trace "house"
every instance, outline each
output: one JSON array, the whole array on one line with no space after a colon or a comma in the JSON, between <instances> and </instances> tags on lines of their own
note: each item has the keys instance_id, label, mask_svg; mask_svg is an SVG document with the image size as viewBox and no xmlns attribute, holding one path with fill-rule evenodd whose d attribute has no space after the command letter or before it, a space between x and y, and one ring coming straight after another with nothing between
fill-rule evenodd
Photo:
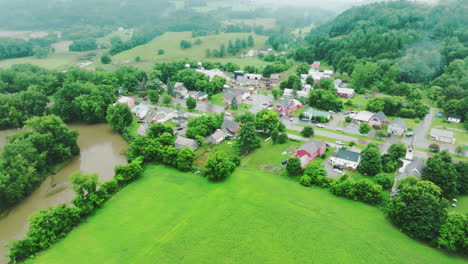
<instances>
[{"instance_id":1,"label":"house","mask_svg":"<svg viewBox=\"0 0 468 264\"><path fill-rule=\"evenodd\" d=\"M313 90L313 89L312 85L306 84L305 84L303 88L303 91L308 93Z\"/></svg>"},{"instance_id":2,"label":"house","mask_svg":"<svg viewBox=\"0 0 468 264\"><path fill-rule=\"evenodd\" d=\"M451 131L442 130L436 129L432 129L430 132L430 139L443 142L451 143L455 143L456 139L454 137L454 133Z\"/></svg>"},{"instance_id":3,"label":"house","mask_svg":"<svg viewBox=\"0 0 468 264\"><path fill-rule=\"evenodd\" d=\"M317 110L312 108L310 108L305 111L304 111L302 115L304 120L310 120L314 118L314 117L321 116L327 118L325 119L329 119L332 117L330 113L329 112Z\"/></svg>"},{"instance_id":4,"label":"house","mask_svg":"<svg viewBox=\"0 0 468 264\"><path fill-rule=\"evenodd\" d=\"M180 150L181 149L186 147L191 149L194 151L198 149L199 147L199 143L195 140L187 138L180 136L178 136L175 142L175 148Z\"/></svg>"},{"instance_id":5,"label":"house","mask_svg":"<svg viewBox=\"0 0 468 264\"><path fill-rule=\"evenodd\" d=\"M447 121L450 122L461 123L462 117L461 115L449 115Z\"/></svg>"},{"instance_id":6,"label":"house","mask_svg":"<svg viewBox=\"0 0 468 264\"><path fill-rule=\"evenodd\" d=\"M237 101L239 104L243 101L243 92L238 90L232 89L225 89L223 93L223 103L229 105L230 105L234 97Z\"/></svg>"},{"instance_id":7,"label":"house","mask_svg":"<svg viewBox=\"0 0 468 264\"><path fill-rule=\"evenodd\" d=\"M324 70L323 73L323 75L327 77L327 78L331 78L333 74L333 71L331 70Z\"/></svg>"},{"instance_id":8,"label":"house","mask_svg":"<svg viewBox=\"0 0 468 264\"><path fill-rule=\"evenodd\" d=\"M320 63L321 65L320 61L314 61L311 65L312 68L318 71L320 67Z\"/></svg>"},{"instance_id":9,"label":"house","mask_svg":"<svg viewBox=\"0 0 468 264\"><path fill-rule=\"evenodd\" d=\"M139 119L143 119L147 117L147 116L153 108L153 107L150 106L145 104L139 104L131 109L131 112L135 114Z\"/></svg>"},{"instance_id":10,"label":"house","mask_svg":"<svg viewBox=\"0 0 468 264\"><path fill-rule=\"evenodd\" d=\"M390 196L392 198L396 196L399 192L398 187L397 189L398 181L399 181L406 178L411 177L421 178L424 168L425 169L426 165L422 159L416 159L403 168L403 170L399 170L399 172L395 177L394 182Z\"/></svg>"},{"instance_id":11,"label":"house","mask_svg":"<svg viewBox=\"0 0 468 264\"><path fill-rule=\"evenodd\" d=\"M387 129L387 133L393 135L402 136L405 131L407 130L407 126L404 120L400 119L395 119L390 122Z\"/></svg>"},{"instance_id":12,"label":"house","mask_svg":"<svg viewBox=\"0 0 468 264\"><path fill-rule=\"evenodd\" d=\"M311 162L316 158L324 154L326 150L326 145L324 141L311 140L311 141L306 143L303 145L296 151L294 156L299 158L301 160L301 164L302 168L304 168Z\"/></svg>"},{"instance_id":13,"label":"house","mask_svg":"<svg viewBox=\"0 0 468 264\"><path fill-rule=\"evenodd\" d=\"M299 90L300 91L296 91L296 95L294 95L294 90L292 89L284 89L283 97L288 98L298 98L307 99L309 97L309 93L308 92Z\"/></svg>"},{"instance_id":14,"label":"house","mask_svg":"<svg viewBox=\"0 0 468 264\"><path fill-rule=\"evenodd\" d=\"M388 120L388 119L385 114L381 111L379 111L379 112L373 115L368 122L369 122L369 125L373 126L377 126L384 127Z\"/></svg>"},{"instance_id":15,"label":"house","mask_svg":"<svg viewBox=\"0 0 468 264\"><path fill-rule=\"evenodd\" d=\"M157 111L151 115L150 118L150 122L157 123L163 123L177 117L178 116L177 111L177 109L166 107L159 107L155 110Z\"/></svg>"},{"instance_id":16,"label":"house","mask_svg":"<svg viewBox=\"0 0 468 264\"><path fill-rule=\"evenodd\" d=\"M298 101L294 99L289 99L285 98L281 100L280 99L279 103L274 106L274 110L281 114L288 114L302 107L304 105Z\"/></svg>"},{"instance_id":17,"label":"house","mask_svg":"<svg viewBox=\"0 0 468 264\"><path fill-rule=\"evenodd\" d=\"M348 150L343 149L339 149L338 151L332 154L331 161L332 165L334 165L346 168L353 170L356 170L360 163L361 159L361 154L357 152L355 152Z\"/></svg>"},{"instance_id":18,"label":"house","mask_svg":"<svg viewBox=\"0 0 468 264\"><path fill-rule=\"evenodd\" d=\"M252 49L248 51L245 55L245 57L254 57L258 55L258 52L255 50Z\"/></svg>"},{"instance_id":19,"label":"house","mask_svg":"<svg viewBox=\"0 0 468 264\"><path fill-rule=\"evenodd\" d=\"M276 85L274 84L279 84L280 80L280 78L279 74L273 74L270 76L270 80L271 84Z\"/></svg>"},{"instance_id":20,"label":"house","mask_svg":"<svg viewBox=\"0 0 468 264\"><path fill-rule=\"evenodd\" d=\"M354 122L359 123L357 124L368 123L371 118L373 117L374 113L367 111L359 111L353 118Z\"/></svg>"},{"instance_id":21,"label":"house","mask_svg":"<svg viewBox=\"0 0 468 264\"><path fill-rule=\"evenodd\" d=\"M337 94L339 97L346 98L352 98L355 94L355 90L350 88L337 88Z\"/></svg>"},{"instance_id":22,"label":"house","mask_svg":"<svg viewBox=\"0 0 468 264\"><path fill-rule=\"evenodd\" d=\"M336 87L337 89L341 87L343 86L341 86L343 82L341 79L335 79L334 82L335 89Z\"/></svg>"},{"instance_id":23,"label":"house","mask_svg":"<svg viewBox=\"0 0 468 264\"><path fill-rule=\"evenodd\" d=\"M208 137L207 137L206 141L209 143L217 145L223 142L225 139L227 135L224 133L226 132L221 129L217 129L213 134Z\"/></svg>"},{"instance_id":24,"label":"house","mask_svg":"<svg viewBox=\"0 0 468 264\"><path fill-rule=\"evenodd\" d=\"M207 100L208 98L208 94L205 92L199 92L195 94L194 97L195 99L200 100Z\"/></svg>"},{"instance_id":25,"label":"house","mask_svg":"<svg viewBox=\"0 0 468 264\"><path fill-rule=\"evenodd\" d=\"M231 137L234 137L240 129L241 127L241 123L230 120L224 120L223 125L222 123L221 129L225 130L225 134L226 134Z\"/></svg>"},{"instance_id":26,"label":"house","mask_svg":"<svg viewBox=\"0 0 468 264\"><path fill-rule=\"evenodd\" d=\"M147 134L148 128L149 128L148 124L145 123L145 124L140 125L137 130L137 135L142 136L146 136Z\"/></svg>"},{"instance_id":27,"label":"house","mask_svg":"<svg viewBox=\"0 0 468 264\"><path fill-rule=\"evenodd\" d=\"M174 85L174 87L173 92L175 97L187 97L188 95L188 90L184 85L184 84L180 82L176 82Z\"/></svg>"},{"instance_id":28,"label":"house","mask_svg":"<svg viewBox=\"0 0 468 264\"><path fill-rule=\"evenodd\" d=\"M120 97L116 103L119 104L124 104L129 105L127 106L131 109L135 106L135 102L134 98L128 97L122 96L124 97Z\"/></svg>"},{"instance_id":29,"label":"house","mask_svg":"<svg viewBox=\"0 0 468 264\"><path fill-rule=\"evenodd\" d=\"M263 48L258 50L258 54L268 55L269 53L273 51L273 49L271 48L266 49L268 48Z\"/></svg>"}]
</instances>

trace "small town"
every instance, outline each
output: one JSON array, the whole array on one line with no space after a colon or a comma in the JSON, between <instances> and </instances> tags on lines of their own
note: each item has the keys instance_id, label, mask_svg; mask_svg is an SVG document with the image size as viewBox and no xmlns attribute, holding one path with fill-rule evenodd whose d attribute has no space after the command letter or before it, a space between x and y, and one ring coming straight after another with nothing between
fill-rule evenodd
<instances>
[{"instance_id":1,"label":"small town","mask_svg":"<svg viewBox=\"0 0 468 264\"><path fill-rule=\"evenodd\" d=\"M468 261L468 20L468 5L464 0L369 1L347 0L317 1L241 0L235 3L216 0L100 0L93 2L45 0L41 3L30 3L26 0L0 0L0 177L0 263L298 263L462 264Z\"/></svg>"}]
</instances>

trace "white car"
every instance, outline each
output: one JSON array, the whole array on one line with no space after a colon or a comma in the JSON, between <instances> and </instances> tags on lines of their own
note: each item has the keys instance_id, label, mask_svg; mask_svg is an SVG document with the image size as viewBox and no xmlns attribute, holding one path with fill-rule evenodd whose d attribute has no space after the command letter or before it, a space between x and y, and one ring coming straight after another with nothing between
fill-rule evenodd
<instances>
[{"instance_id":1,"label":"white car","mask_svg":"<svg viewBox=\"0 0 468 264\"><path fill-rule=\"evenodd\" d=\"M343 145L345 144L341 141L336 141L335 143L339 145Z\"/></svg>"},{"instance_id":2,"label":"white car","mask_svg":"<svg viewBox=\"0 0 468 264\"><path fill-rule=\"evenodd\" d=\"M317 127L322 128L326 127L322 124L317 124Z\"/></svg>"},{"instance_id":3,"label":"white car","mask_svg":"<svg viewBox=\"0 0 468 264\"><path fill-rule=\"evenodd\" d=\"M336 168L332 170L335 172L341 174L343 174L343 171L339 169Z\"/></svg>"}]
</instances>

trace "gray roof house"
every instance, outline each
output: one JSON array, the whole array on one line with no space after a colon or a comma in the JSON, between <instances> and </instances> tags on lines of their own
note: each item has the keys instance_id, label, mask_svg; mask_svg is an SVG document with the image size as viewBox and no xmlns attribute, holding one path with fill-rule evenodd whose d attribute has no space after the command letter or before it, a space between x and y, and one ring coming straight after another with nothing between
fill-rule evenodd
<instances>
[{"instance_id":1,"label":"gray roof house","mask_svg":"<svg viewBox=\"0 0 468 264\"><path fill-rule=\"evenodd\" d=\"M404 171L398 174L395 178L390 197L392 198L397 195L399 191L397 187L398 183L398 181L406 178L411 177L421 178L422 173L426 166L426 165L422 159L416 159L405 167Z\"/></svg>"},{"instance_id":2,"label":"gray roof house","mask_svg":"<svg viewBox=\"0 0 468 264\"><path fill-rule=\"evenodd\" d=\"M443 142L451 143L455 143L456 139L454 137L454 133L451 131L442 130L438 129L432 129L430 132L430 139Z\"/></svg>"},{"instance_id":3,"label":"gray roof house","mask_svg":"<svg viewBox=\"0 0 468 264\"><path fill-rule=\"evenodd\" d=\"M339 149L338 151L332 154L331 160L331 164L340 166L354 170L359 166L361 159L361 154L357 152L355 152L348 150L343 149Z\"/></svg>"},{"instance_id":4,"label":"gray roof house","mask_svg":"<svg viewBox=\"0 0 468 264\"><path fill-rule=\"evenodd\" d=\"M388 134L402 136L405 131L407 130L407 126L404 120L400 119L395 119L390 122L388 126L387 131Z\"/></svg>"},{"instance_id":5,"label":"gray roof house","mask_svg":"<svg viewBox=\"0 0 468 264\"><path fill-rule=\"evenodd\" d=\"M188 90L184 85L184 84L180 82L176 82L174 85L174 90L173 88L174 95L178 96L182 96L186 97L188 94Z\"/></svg>"},{"instance_id":6,"label":"gray roof house","mask_svg":"<svg viewBox=\"0 0 468 264\"><path fill-rule=\"evenodd\" d=\"M195 140L179 136L178 136L175 142L175 148L180 150L181 149L187 147L195 151L195 150L199 148L199 145L197 141Z\"/></svg>"},{"instance_id":7,"label":"gray roof house","mask_svg":"<svg viewBox=\"0 0 468 264\"><path fill-rule=\"evenodd\" d=\"M226 130L229 132L230 136L235 136L240 129L241 128L241 124L240 122L236 122L231 120L224 120L223 124L222 124L221 128Z\"/></svg>"},{"instance_id":8,"label":"gray roof house","mask_svg":"<svg viewBox=\"0 0 468 264\"><path fill-rule=\"evenodd\" d=\"M381 111L379 111L379 112L375 114L370 118L369 123L372 126L379 126L383 127L388 120L387 116Z\"/></svg>"},{"instance_id":9,"label":"gray roof house","mask_svg":"<svg viewBox=\"0 0 468 264\"><path fill-rule=\"evenodd\" d=\"M212 144L218 145L218 144L222 143L225 139L227 135L226 135L225 131L221 129L217 129L214 133L206 138L206 141Z\"/></svg>"}]
</instances>

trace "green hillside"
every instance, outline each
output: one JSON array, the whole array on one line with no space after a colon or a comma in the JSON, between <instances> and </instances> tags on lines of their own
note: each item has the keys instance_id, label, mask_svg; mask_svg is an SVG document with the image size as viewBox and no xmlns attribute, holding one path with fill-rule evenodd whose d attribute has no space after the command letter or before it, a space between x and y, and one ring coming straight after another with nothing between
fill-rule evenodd
<instances>
[{"instance_id":1,"label":"green hillside","mask_svg":"<svg viewBox=\"0 0 468 264\"><path fill-rule=\"evenodd\" d=\"M466 263L465 259L450 256L411 239L392 226L379 209L360 203L336 197L321 188L303 188L295 181L262 171L265 165L277 166L284 157L281 152L288 147L276 145L265 147L244 160L245 164L226 182L212 183L199 176L154 165L147 168L142 178L128 186L113 198L100 210L53 247L37 257L34 263L228 263L332 263L349 264L370 263L388 264Z\"/></svg>"}]
</instances>

